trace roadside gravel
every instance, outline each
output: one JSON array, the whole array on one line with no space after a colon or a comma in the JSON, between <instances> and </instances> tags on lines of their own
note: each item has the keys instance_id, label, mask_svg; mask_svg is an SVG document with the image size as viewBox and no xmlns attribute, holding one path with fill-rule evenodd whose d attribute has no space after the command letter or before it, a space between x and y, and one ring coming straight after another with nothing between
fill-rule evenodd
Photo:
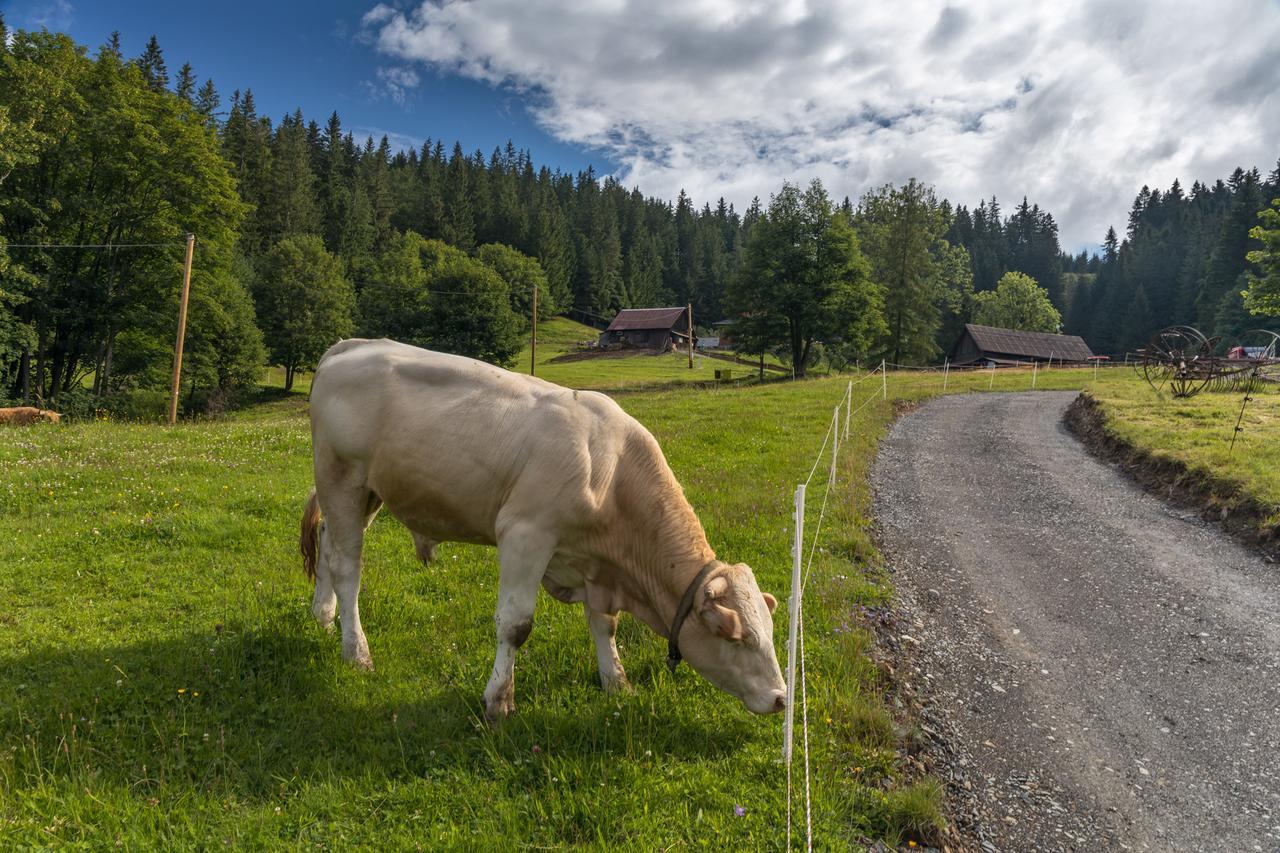
<instances>
[{"instance_id":1,"label":"roadside gravel","mask_svg":"<svg viewBox=\"0 0 1280 853\"><path fill-rule=\"evenodd\" d=\"M881 446L872 477L879 539L902 599L901 671L923 704L922 725L940 775L948 783L953 820L975 850L1280 850L1280 570L1207 523L1142 492L1115 469L1094 459L1061 425L1074 392L944 396L901 418Z\"/></svg>"}]
</instances>

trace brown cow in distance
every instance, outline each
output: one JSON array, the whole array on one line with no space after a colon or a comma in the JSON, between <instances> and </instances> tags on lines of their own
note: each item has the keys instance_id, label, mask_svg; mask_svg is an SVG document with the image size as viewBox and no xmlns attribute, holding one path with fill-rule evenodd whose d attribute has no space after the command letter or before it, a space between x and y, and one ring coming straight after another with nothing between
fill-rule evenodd
<instances>
[{"instance_id":1,"label":"brown cow in distance","mask_svg":"<svg viewBox=\"0 0 1280 853\"><path fill-rule=\"evenodd\" d=\"M27 407L0 408L0 425L7 425L20 426L43 422L58 423L62 417L59 413L27 406Z\"/></svg>"}]
</instances>

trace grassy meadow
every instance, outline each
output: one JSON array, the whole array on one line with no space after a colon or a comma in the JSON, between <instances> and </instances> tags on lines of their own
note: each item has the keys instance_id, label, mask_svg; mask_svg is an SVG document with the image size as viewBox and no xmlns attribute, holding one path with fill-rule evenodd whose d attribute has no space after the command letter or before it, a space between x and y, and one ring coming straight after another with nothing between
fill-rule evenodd
<instances>
[{"instance_id":1,"label":"grassy meadow","mask_svg":"<svg viewBox=\"0 0 1280 853\"><path fill-rule=\"evenodd\" d=\"M96 422L0 432L0 847L175 848L238 846L425 848L784 848L785 805L780 716L756 717L683 666L673 677L664 669L665 642L628 616L621 621L618 646L636 691L619 697L602 693L582 609L540 597L534 629L517 662L517 716L494 731L482 722L481 694L492 662L497 566L493 549L445 544L431 568L417 563L408 534L390 517L379 517L367 537L362 615L377 670L366 675L342 664L338 640L314 624L296 550L297 521L311 481L305 398L295 392L223 419L176 426ZM923 840L939 820L939 786L911 774L901 752L912 738L911 722L894 709L891 685L870 658L870 624L881 617L892 593L870 539L866 471L898 401L942 393L938 372L891 374L889 401L877 398L878 377L854 386L854 405L867 401L842 452L806 595L814 836L821 849L855 849L869 840ZM784 598L788 591L792 491L807 476L848 377L751 387L701 385L625 394L619 402L657 435L720 556L754 565L762 587ZM1030 373L951 374L947 391L1029 389ZM1106 371L1094 390L1105 400L1141 395L1131 372ZM1036 377L1040 389L1092 386L1088 371L1051 371ZM808 531L813 532L825 488L825 459L810 489ZM785 618L777 618L774 640L784 655Z\"/></svg>"},{"instance_id":2,"label":"grassy meadow","mask_svg":"<svg viewBox=\"0 0 1280 853\"><path fill-rule=\"evenodd\" d=\"M536 375L551 382L584 390L631 391L658 389L679 385L716 383L715 370L731 370L734 382L748 382L755 379L757 372L754 367L695 354L695 366L691 371L685 352L671 352L653 355L635 352L626 355L556 362L558 357L579 351L579 343L599 338L598 330L564 317L550 317L539 323ZM515 372L530 373L531 347L527 344L509 368ZM272 388L282 388L285 380L283 368L274 367L267 370L263 383ZM295 378L294 391L301 394L309 393L311 374L299 373ZM776 366L782 364L774 356L768 356L767 362ZM776 379L782 374L770 370L765 376ZM825 375L825 368L819 368L814 375Z\"/></svg>"}]
</instances>

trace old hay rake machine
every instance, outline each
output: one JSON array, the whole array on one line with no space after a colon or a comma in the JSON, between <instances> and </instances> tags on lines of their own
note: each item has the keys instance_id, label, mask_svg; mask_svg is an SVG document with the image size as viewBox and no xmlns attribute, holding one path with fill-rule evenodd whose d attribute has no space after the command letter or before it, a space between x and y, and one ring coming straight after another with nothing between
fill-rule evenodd
<instances>
[{"instance_id":1,"label":"old hay rake machine","mask_svg":"<svg viewBox=\"0 0 1280 853\"><path fill-rule=\"evenodd\" d=\"M1224 346L1221 337L1208 338L1196 329L1188 326L1173 326L1157 332L1145 346L1137 351L1136 371L1157 391L1167 388L1173 397L1189 398L1203 391L1242 392L1246 394L1264 383L1280 383L1280 360L1277 356L1277 344L1280 340L1280 334L1265 330L1247 331L1236 345Z\"/></svg>"}]
</instances>

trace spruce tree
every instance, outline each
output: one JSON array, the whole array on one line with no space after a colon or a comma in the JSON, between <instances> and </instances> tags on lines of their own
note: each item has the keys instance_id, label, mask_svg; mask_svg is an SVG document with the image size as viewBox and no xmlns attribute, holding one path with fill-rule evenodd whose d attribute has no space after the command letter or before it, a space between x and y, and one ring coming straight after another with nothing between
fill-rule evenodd
<instances>
[{"instance_id":1,"label":"spruce tree","mask_svg":"<svg viewBox=\"0 0 1280 853\"><path fill-rule=\"evenodd\" d=\"M184 63L180 70L175 89L176 95L189 103L192 103L195 95L195 79L193 70L190 63Z\"/></svg>"},{"instance_id":2,"label":"spruce tree","mask_svg":"<svg viewBox=\"0 0 1280 853\"><path fill-rule=\"evenodd\" d=\"M163 91L167 89L169 82L168 72L156 37L154 33L150 38L143 53L136 62L148 86L155 91Z\"/></svg>"},{"instance_id":3,"label":"spruce tree","mask_svg":"<svg viewBox=\"0 0 1280 853\"><path fill-rule=\"evenodd\" d=\"M217 127L217 115L221 102L212 79L210 78L201 86L195 98L194 104L197 112L204 117L207 125L212 129Z\"/></svg>"}]
</instances>

